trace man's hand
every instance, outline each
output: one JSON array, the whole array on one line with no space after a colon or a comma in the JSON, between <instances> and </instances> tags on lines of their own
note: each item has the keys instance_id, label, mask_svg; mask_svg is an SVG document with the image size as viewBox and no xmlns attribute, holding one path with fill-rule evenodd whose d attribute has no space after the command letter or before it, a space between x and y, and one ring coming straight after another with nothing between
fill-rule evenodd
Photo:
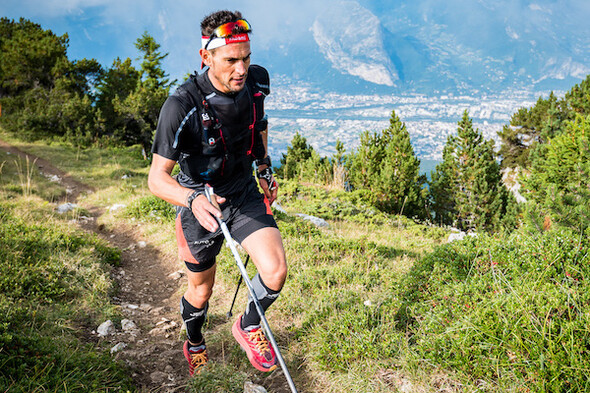
<instances>
[{"instance_id":1,"label":"man's hand","mask_svg":"<svg viewBox=\"0 0 590 393\"><path fill-rule=\"evenodd\" d=\"M266 197L271 205L276 200L278 193L278 184L272 175L272 174L269 170L267 174L263 174L264 170L258 175L259 181L260 187L261 187Z\"/></svg>"},{"instance_id":2,"label":"man's hand","mask_svg":"<svg viewBox=\"0 0 590 393\"><path fill-rule=\"evenodd\" d=\"M211 232L215 232L219 226L215 217L220 219L223 218L221 210L219 208L219 204L225 203L226 199L213 194L214 199L217 204L217 207L210 203L205 195L201 194L196 197L192 203L192 212L202 227Z\"/></svg>"}]
</instances>

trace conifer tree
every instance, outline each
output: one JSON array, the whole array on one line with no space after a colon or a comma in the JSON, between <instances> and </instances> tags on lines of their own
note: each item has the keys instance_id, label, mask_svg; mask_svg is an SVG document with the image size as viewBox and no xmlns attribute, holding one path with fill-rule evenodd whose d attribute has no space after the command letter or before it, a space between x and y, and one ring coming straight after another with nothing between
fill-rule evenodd
<instances>
[{"instance_id":1,"label":"conifer tree","mask_svg":"<svg viewBox=\"0 0 590 393\"><path fill-rule=\"evenodd\" d=\"M537 205L529 209L529 217L541 227L539 222L549 217L554 222L560 225L569 226L583 230L590 226L590 115L584 116L577 114L573 121L566 121L563 133L552 138L532 155L531 175L524 182L527 198Z\"/></svg>"},{"instance_id":2,"label":"conifer tree","mask_svg":"<svg viewBox=\"0 0 590 393\"><path fill-rule=\"evenodd\" d=\"M411 144L409 132L394 111L391 115L389 128L383 130L381 137L381 144L384 148L383 161L380 173L378 187L381 203L385 210L399 213L405 210L410 215L424 215L424 201L423 186L426 180L424 176L420 176L420 161L415 155Z\"/></svg>"},{"instance_id":3,"label":"conifer tree","mask_svg":"<svg viewBox=\"0 0 590 393\"><path fill-rule=\"evenodd\" d=\"M539 98L536 104L530 108L521 108L511 117L510 124L503 127L503 131L497 132L501 139L501 144L499 153L502 158L502 166L506 168L519 166L523 168L528 168L530 164L529 154L539 144L546 143L547 140L560 132L562 122L566 119L567 114L565 108L566 103L562 100L558 100L552 91L547 99Z\"/></svg>"},{"instance_id":4,"label":"conifer tree","mask_svg":"<svg viewBox=\"0 0 590 393\"><path fill-rule=\"evenodd\" d=\"M136 88L140 79L140 72L133 67L130 57L122 61L117 57L113 62L112 66L105 72L103 77L97 87L97 94L96 107L100 110L106 126L105 132L112 135L115 129L124 127L124 120L115 114L114 102L115 98L124 101Z\"/></svg>"},{"instance_id":5,"label":"conifer tree","mask_svg":"<svg viewBox=\"0 0 590 393\"><path fill-rule=\"evenodd\" d=\"M424 216L425 212L424 205L425 197L423 187L426 179L419 174L420 162L415 155L411 144L410 137L405 125L393 111L390 120L390 126L379 134L366 132L362 133L359 149L351 154L349 175L354 188L371 190L376 203L385 211L399 213L403 210L409 215L417 215Z\"/></svg>"},{"instance_id":6,"label":"conifer tree","mask_svg":"<svg viewBox=\"0 0 590 393\"><path fill-rule=\"evenodd\" d=\"M489 230L499 227L501 219L505 212L508 196L506 189L502 186L500 168L495 159L493 148L493 141L485 141L480 131L474 128L466 110L458 124L457 135L449 137L443 153L443 163L438 165L431 181L431 191L433 198L435 215L435 221L447 224L454 224L462 230L479 229Z\"/></svg>"},{"instance_id":7,"label":"conifer tree","mask_svg":"<svg viewBox=\"0 0 590 393\"><path fill-rule=\"evenodd\" d=\"M287 149L287 154L283 154L281 160L280 158L281 166L277 173L285 179L293 179L299 177L303 164L312 156L313 148L312 146L307 144L307 139L297 132L293 138L290 145Z\"/></svg>"},{"instance_id":8,"label":"conifer tree","mask_svg":"<svg viewBox=\"0 0 590 393\"><path fill-rule=\"evenodd\" d=\"M373 190L375 183L379 180L380 168L383 162L384 154L384 150L381 144L381 139L379 133L372 133L365 131L360 134L360 144L357 150L350 153L348 158L349 166L350 181L353 188Z\"/></svg>"},{"instance_id":9,"label":"conifer tree","mask_svg":"<svg viewBox=\"0 0 590 393\"><path fill-rule=\"evenodd\" d=\"M141 64L141 74L135 89L125 98L115 97L113 101L115 112L122 118L124 125L121 129L115 130L115 138L130 144L138 143L142 145L145 154L149 150L157 122L159 111L169 93L170 83L162 67L162 60L168 55L158 52L160 45L156 43L155 39L146 32L135 43L136 48L143 53L143 60Z\"/></svg>"}]
</instances>

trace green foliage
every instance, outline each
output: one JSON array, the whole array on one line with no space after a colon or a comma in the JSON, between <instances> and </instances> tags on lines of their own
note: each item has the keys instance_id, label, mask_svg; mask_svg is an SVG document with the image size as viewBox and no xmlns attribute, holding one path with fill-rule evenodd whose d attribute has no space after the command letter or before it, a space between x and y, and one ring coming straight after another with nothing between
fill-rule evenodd
<instances>
[{"instance_id":1,"label":"green foliage","mask_svg":"<svg viewBox=\"0 0 590 393\"><path fill-rule=\"evenodd\" d=\"M539 146L531 157L531 172L529 177L524 180L526 195L536 206L529 207L529 217L536 226L542 228L540 221L549 216L554 223L575 228L584 231L590 224L590 116L577 115L574 121L566 121L563 133L550 139L549 143Z\"/></svg>"},{"instance_id":2,"label":"green foliage","mask_svg":"<svg viewBox=\"0 0 590 393\"><path fill-rule=\"evenodd\" d=\"M144 156L149 149L156 126L159 111L168 94L170 86L174 83L169 81L161 65L167 55L159 52L159 44L146 32L136 41L136 47L143 55L140 72L133 68L129 59L123 62L116 58L111 69L105 72L95 59L71 61L67 59L68 35L57 37L49 30L43 30L40 25L22 19L17 23L2 17L0 21L0 48L3 55L0 59L0 104L3 112L0 120L6 129L24 139L31 141L51 137L63 140L76 146L87 147L94 144L116 143L122 145L142 144Z\"/></svg>"},{"instance_id":3,"label":"green foliage","mask_svg":"<svg viewBox=\"0 0 590 393\"><path fill-rule=\"evenodd\" d=\"M397 322L398 328L411 334L411 351L417 363L423 359L437 367L459 373L468 381L481 380L504 391L519 386L535 391L586 391L590 384L587 371L590 367L590 340L588 308L590 298L588 285L590 245L589 238L568 230L548 232L536 237L516 233L508 237L491 238L486 236L445 245L416 263L409 274L399 285L403 303L398 311Z\"/></svg>"},{"instance_id":4,"label":"green foliage","mask_svg":"<svg viewBox=\"0 0 590 393\"><path fill-rule=\"evenodd\" d=\"M499 134L502 141L500 152L503 167L513 167L518 166L529 169L531 163L530 154L538 144L545 144L552 138L558 136L565 128L565 121L574 121L577 115L590 115L590 74L580 84L576 84L562 99L558 99L552 91L547 99L539 98L536 104L530 108L521 108L512 117L509 126L505 126Z\"/></svg>"},{"instance_id":5,"label":"green foliage","mask_svg":"<svg viewBox=\"0 0 590 393\"><path fill-rule=\"evenodd\" d=\"M499 154L502 158L502 167L512 167L519 166L524 168L528 168L530 164L529 154L536 145L546 143L549 138L559 133L562 122L567 118L566 103L562 100L558 100L552 91L547 100L540 97L535 105L530 108L520 108L512 117L509 126L504 126L502 131L498 133L502 142L500 148Z\"/></svg>"},{"instance_id":6,"label":"green foliage","mask_svg":"<svg viewBox=\"0 0 590 393\"><path fill-rule=\"evenodd\" d=\"M203 371L191 378L190 382L191 392L196 393L208 393L212 392L227 393L240 393L244 391L244 383L249 379L246 373L238 371L231 367L214 362L210 362Z\"/></svg>"},{"instance_id":7,"label":"green foliage","mask_svg":"<svg viewBox=\"0 0 590 393\"><path fill-rule=\"evenodd\" d=\"M124 126L122 119L117 116L114 106L114 102L116 98L123 101L135 90L140 79L140 72L133 68L130 57L122 61L116 57L111 67L106 71L97 88L96 106L100 111L105 127L104 133L108 135L112 134L118 129Z\"/></svg>"},{"instance_id":8,"label":"green foliage","mask_svg":"<svg viewBox=\"0 0 590 393\"><path fill-rule=\"evenodd\" d=\"M94 236L78 232L65 223L51 218L48 211L35 211L33 205L18 201L10 202L1 201L0 207L0 313L0 390L8 392L55 391L87 392L91 391L104 392L130 388L131 384L120 365L113 362L108 355L89 345L80 343L74 332L82 326L97 323L95 318L110 314L109 296L112 291L107 266L120 262L120 251L107 246L105 242Z\"/></svg>"},{"instance_id":9,"label":"green foliage","mask_svg":"<svg viewBox=\"0 0 590 393\"><path fill-rule=\"evenodd\" d=\"M68 43L67 35L58 37L48 30L44 30L38 25L21 18L18 24L3 17L0 23L6 34L0 41L1 50L3 55L0 59L0 102L3 112L0 119L7 129L25 139L32 140L54 136L71 139L73 144L86 144L97 137L96 122L96 114L93 105L92 89L102 75L102 68L96 60L83 59L78 61L70 62L66 55Z\"/></svg>"},{"instance_id":10,"label":"green foliage","mask_svg":"<svg viewBox=\"0 0 590 393\"><path fill-rule=\"evenodd\" d=\"M142 145L145 153L149 151L157 123L159 112L161 107L168 96L171 84L167 78L161 63L167 54L162 55L158 51L160 45L146 32L138 39L135 44L136 48L143 54L140 77L136 84L135 89L124 97L116 95L111 102L116 116L122 127L115 130L114 135L115 139L129 145L138 144ZM133 70L123 69L133 75ZM125 86L114 86L116 90Z\"/></svg>"},{"instance_id":11,"label":"green foliage","mask_svg":"<svg viewBox=\"0 0 590 393\"><path fill-rule=\"evenodd\" d=\"M349 176L353 188L370 190L373 194L374 200L381 210L391 213L405 213L410 216L416 215L422 217L427 217L425 205L427 190L423 188L426 178L419 175L420 162L415 155L410 140L409 132L396 114L392 112L390 120L390 126L379 134L366 132L361 135L360 145L357 151L350 154Z\"/></svg>"},{"instance_id":12,"label":"green foliage","mask_svg":"<svg viewBox=\"0 0 590 393\"><path fill-rule=\"evenodd\" d=\"M37 24L22 18L17 23L4 17L0 19L2 35L0 35L0 51L2 55L0 59L0 97L20 95L25 91L38 87L45 89L51 89L54 84L56 72L67 59L66 54L68 43L68 35L57 36L48 30L44 30Z\"/></svg>"},{"instance_id":13,"label":"green foliage","mask_svg":"<svg viewBox=\"0 0 590 393\"><path fill-rule=\"evenodd\" d=\"M479 130L474 130L466 110L459 124L457 136L450 135L443 152L443 162L437 166L436 171L432 176L430 184L436 223L440 223L457 225L461 229L467 230L476 228L486 230L499 229L502 219L506 212L509 196L508 192L502 184L499 165L495 161L493 146L493 141L485 141Z\"/></svg>"},{"instance_id":14,"label":"green foliage","mask_svg":"<svg viewBox=\"0 0 590 393\"><path fill-rule=\"evenodd\" d=\"M311 157L314 150L312 146L307 144L307 139L297 132L291 141L291 145L287 147L287 154L283 154L281 160L281 166L277 171L278 175L287 180L299 178L300 174L303 172L302 167L307 160Z\"/></svg>"},{"instance_id":15,"label":"green foliage","mask_svg":"<svg viewBox=\"0 0 590 393\"><path fill-rule=\"evenodd\" d=\"M175 207L171 204L155 196L151 195L150 196L142 197L136 200L129 206L125 210L126 216L134 218L144 221L157 221L161 220L168 221L174 221L176 213Z\"/></svg>"}]
</instances>

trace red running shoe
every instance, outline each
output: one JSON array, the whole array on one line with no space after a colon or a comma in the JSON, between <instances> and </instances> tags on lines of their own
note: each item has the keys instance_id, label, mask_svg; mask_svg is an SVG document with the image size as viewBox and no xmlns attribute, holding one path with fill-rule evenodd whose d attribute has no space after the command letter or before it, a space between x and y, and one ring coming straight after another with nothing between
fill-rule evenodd
<instances>
[{"instance_id":1,"label":"red running shoe","mask_svg":"<svg viewBox=\"0 0 590 393\"><path fill-rule=\"evenodd\" d=\"M204 367L207 363L208 359L205 343L204 341L199 345L194 346L187 340L184 344L183 349L184 355L187 360L189 364L189 373L191 377L196 373L198 374Z\"/></svg>"},{"instance_id":2,"label":"red running shoe","mask_svg":"<svg viewBox=\"0 0 590 393\"><path fill-rule=\"evenodd\" d=\"M233 325L232 329L232 333L235 338L247 355L249 360L254 367L260 371L269 372L277 368L275 351L274 350L265 336L260 326L258 326L248 330L241 330L241 322L242 316L240 316Z\"/></svg>"}]
</instances>

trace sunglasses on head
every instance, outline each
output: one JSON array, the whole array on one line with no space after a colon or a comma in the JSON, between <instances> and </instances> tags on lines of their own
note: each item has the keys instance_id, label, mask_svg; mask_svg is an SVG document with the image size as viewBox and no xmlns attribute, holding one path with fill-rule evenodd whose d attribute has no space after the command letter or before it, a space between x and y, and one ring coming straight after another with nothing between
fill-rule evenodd
<instances>
[{"instance_id":1,"label":"sunglasses on head","mask_svg":"<svg viewBox=\"0 0 590 393\"><path fill-rule=\"evenodd\" d=\"M216 28L209 37L209 40L203 49L206 49L211 41L215 38L224 38L229 37L235 34L234 31L243 30L240 32L247 33L251 32L251 26L245 19L241 19L234 22L225 23Z\"/></svg>"}]
</instances>

